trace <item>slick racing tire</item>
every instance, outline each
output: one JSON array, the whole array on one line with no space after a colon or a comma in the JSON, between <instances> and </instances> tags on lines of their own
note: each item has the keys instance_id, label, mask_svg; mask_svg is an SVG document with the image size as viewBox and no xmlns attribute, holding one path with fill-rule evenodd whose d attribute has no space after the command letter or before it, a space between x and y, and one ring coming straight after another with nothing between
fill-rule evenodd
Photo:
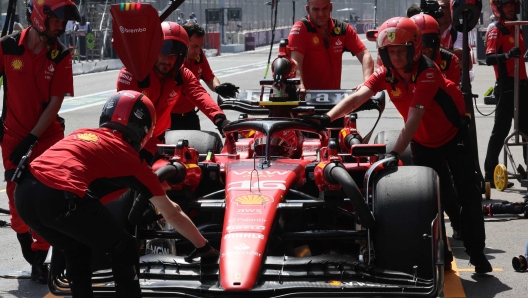
<instances>
[{"instance_id":1,"label":"slick racing tire","mask_svg":"<svg viewBox=\"0 0 528 298\"><path fill-rule=\"evenodd\" d=\"M380 171L374 181L373 211L377 225L373 232L373 238L375 254L375 263L378 268L399 271L414 275L414 266L417 266L417 277L431 279L435 271L434 262L434 252L438 240L440 219L438 215L439 197L439 181L436 172L430 168L414 166L405 166Z\"/></svg>"},{"instance_id":2,"label":"slick racing tire","mask_svg":"<svg viewBox=\"0 0 528 298\"><path fill-rule=\"evenodd\" d=\"M223 147L222 141L218 133L211 131L187 130L172 130L166 132L165 137L165 144L177 144L178 141L183 139L189 141L189 146L195 149L200 154L207 154L208 150L213 150L213 153L220 153ZM205 156L200 156L199 160L204 160Z\"/></svg>"},{"instance_id":3,"label":"slick racing tire","mask_svg":"<svg viewBox=\"0 0 528 298\"><path fill-rule=\"evenodd\" d=\"M373 142L375 144L386 144L386 148L387 152L390 152L394 146L398 138L401 131L399 130L389 130L387 131L382 131L377 134ZM404 165L412 165L412 159L410 147L409 145L401 155L400 158Z\"/></svg>"}]
</instances>

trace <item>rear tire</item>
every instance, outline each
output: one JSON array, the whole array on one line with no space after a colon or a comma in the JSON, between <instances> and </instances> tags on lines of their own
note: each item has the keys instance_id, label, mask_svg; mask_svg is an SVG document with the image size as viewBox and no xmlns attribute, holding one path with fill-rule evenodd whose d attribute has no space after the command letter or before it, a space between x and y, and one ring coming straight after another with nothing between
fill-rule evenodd
<instances>
[{"instance_id":1,"label":"rear tire","mask_svg":"<svg viewBox=\"0 0 528 298\"><path fill-rule=\"evenodd\" d=\"M188 130L172 130L166 132L165 137L165 144L176 144L180 139L188 140L189 146L197 150L198 154L207 154L208 150L213 150L213 153L220 153L223 147L222 141L218 133L210 131ZM199 160L203 160L202 156Z\"/></svg>"},{"instance_id":2,"label":"rear tire","mask_svg":"<svg viewBox=\"0 0 528 298\"><path fill-rule=\"evenodd\" d=\"M398 138L401 131L399 130L390 130L386 131L382 131L377 134L373 142L375 144L386 144L387 153L391 151L394 146ZM400 159L404 165L412 165L412 157L411 153L410 146L407 146L404 152L401 154Z\"/></svg>"},{"instance_id":3,"label":"rear tire","mask_svg":"<svg viewBox=\"0 0 528 298\"><path fill-rule=\"evenodd\" d=\"M373 237L376 263L378 268L400 271L410 274L414 273L413 266L417 266L418 277L431 279L435 271L434 262L434 255L437 239L431 239L439 236L439 231L433 231L432 222L436 219L440 221L438 217L439 191L439 179L435 171L428 167L409 166L383 170L374 179L374 204L373 209L377 225L373 232Z\"/></svg>"}]
</instances>

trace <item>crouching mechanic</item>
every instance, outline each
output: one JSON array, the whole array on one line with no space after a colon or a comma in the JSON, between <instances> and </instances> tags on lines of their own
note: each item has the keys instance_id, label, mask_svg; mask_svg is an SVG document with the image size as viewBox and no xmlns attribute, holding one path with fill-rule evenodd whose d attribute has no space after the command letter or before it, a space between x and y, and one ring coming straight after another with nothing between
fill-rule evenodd
<instances>
[{"instance_id":1,"label":"crouching mechanic","mask_svg":"<svg viewBox=\"0 0 528 298\"><path fill-rule=\"evenodd\" d=\"M189 69L185 68L183 64L186 58L189 45L189 40L186 32L181 26L173 22L165 22L161 24L164 37L164 41L162 49L154 66L146 80L139 83L125 67L119 72L117 83L117 90L135 90L148 96L154 104L158 121L153 136L140 154L150 162L157 151L157 145L164 142L164 134L171 124L171 110L181 94L185 94L187 99L196 104L205 115L214 122L222 135L222 130L229 122L223 112L205 90Z\"/></svg>"},{"instance_id":2,"label":"crouching mechanic","mask_svg":"<svg viewBox=\"0 0 528 298\"><path fill-rule=\"evenodd\" d=\"M91 278L90 251L94 249L104 252L111 257L117 297L142 297L135 264L139 263L138 249L136 240L122 228L111 213L98 199L108 193L121 188L132 188L151 200L150 201L173 227L197 247L194 257L217 255L191 221L182 211L179 206L168 199L160 182L147 163L139 158L139 152L152 135L156 118L154 107L146 95L133 91L123 91L113 94L103 108L100 120L100 128L77 130L53 146L30 164L15 192L15 203L21 217L29 226L51 244L56 249L63 251L66 259L66 274L71 286L73 297L93 297Z\"/></svg>"},{"instance_id":3,"label":"crouching mechanic","mask_svg":"<svg viewBox=\"0 0 528 298\"><path fill-rule=\"evenodd\" d=\"M47 283L48 268L43 264L50 246L20 219L14 204L14 193L16 185L11 179L23 155L34 145L32 157L36 157L64 137L64 126L58 112L65 96L73 96L72 58L67 48L57 40L64 33L65 25L68 20L81 20L75 3L69 0L27 1L27 16L30 27L20 32L2 38L0 52L0 71L3 75L4 82L4 103L2 111L3 124L0 128L4 133L1 146L6 185L6 192L9 202L11 226L16 233L25 260L32 265L31 279L42 284Z\"/></svg>"},{"instance_id":4,"label":"crouching mechanic","mask_svg":"<svg viewBox=\"0 0 528 298\"><path fill-rule=\"evenodd\" d=\"M472 152L469 147L468 120L465 116L465 106L463 96L460 90L453 82L446 80L434 62L421 54L422 44L420 32L415 23L407 18L396 17L388 20L380 27L377 40L379 52L384 66L377 69L357 92L347 97L325 115L311 116L324 125L356 109L378 92L386 90L395 106L404 119L404 126L394 146L388 155L397 158L410 143L414 165L429 166L439 173L447 162L458 194L458 201L461 206L461 219L464 245L477 274L491 272L492 268L483 252L485 244L485 231L481 203L481 194L476 185ZM452 260L452 254L446 249L445 254L445 262ZM446 179L443 174L439 179Z\"/></svg>"},{"instance_id":5,"label":"crouching mechanic","mask_svg":"<svg viewBox=\"0 0 528 298\"><path fill-rule=\"evenodd\" d=\"M200 25L194 22L188 22L182 25L188 35L190 46L184 66L191 71L198 80L202 79L210 90L214 91L223 97L236 97L239 88L230 83L220 83L219 79L214 74L209 64L206 56L202 49L205 37L205 31ZM196 100L202 101L206 105L216 106L216 103L208 96L204 96L193 100L188 98L189 94L184 91L178 99L171 112L171 130L201 130L199 115L197 115L196 104Z\"/></svg>"}]
</instances>

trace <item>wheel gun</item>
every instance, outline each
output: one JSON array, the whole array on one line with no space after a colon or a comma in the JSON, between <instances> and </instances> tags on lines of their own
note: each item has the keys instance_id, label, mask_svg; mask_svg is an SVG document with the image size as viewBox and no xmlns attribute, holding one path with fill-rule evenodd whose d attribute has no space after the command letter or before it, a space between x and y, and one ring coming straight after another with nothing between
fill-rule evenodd
<instances>
[{"instance_id":1,"label":"wheel gun","mask_svg":"<svg viewBox=\"0 0 528 298\"><path fill-rule=\"evenodd\" d=\"M28 161L31 155L33 148L34 145L31 145L26 153L21 159L15 171L11 180L13 182L18 184L21 181L22 177L26 170Z\"/></svg>"}]
</instances>

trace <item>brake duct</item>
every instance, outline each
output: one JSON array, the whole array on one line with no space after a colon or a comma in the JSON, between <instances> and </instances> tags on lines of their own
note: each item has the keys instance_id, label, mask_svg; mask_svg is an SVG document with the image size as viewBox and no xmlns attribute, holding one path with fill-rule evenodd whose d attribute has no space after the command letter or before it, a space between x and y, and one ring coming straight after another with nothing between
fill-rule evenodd
<instances>
[{"instance_id":1,"label":"brake duct","mask_svg":"<svg viewBox=\"0 0 528 298\"><path fill-rule=\"evenodd\" d=\"M353 179L343 166L343 165L337 162L333 162L326 165L323 172L324 178L331 183L339 183L348 197L354 208L354 210L362 225L366 228L373 228L375 225L375 219L357 185Z\"/></svg>"}]
</instances>

